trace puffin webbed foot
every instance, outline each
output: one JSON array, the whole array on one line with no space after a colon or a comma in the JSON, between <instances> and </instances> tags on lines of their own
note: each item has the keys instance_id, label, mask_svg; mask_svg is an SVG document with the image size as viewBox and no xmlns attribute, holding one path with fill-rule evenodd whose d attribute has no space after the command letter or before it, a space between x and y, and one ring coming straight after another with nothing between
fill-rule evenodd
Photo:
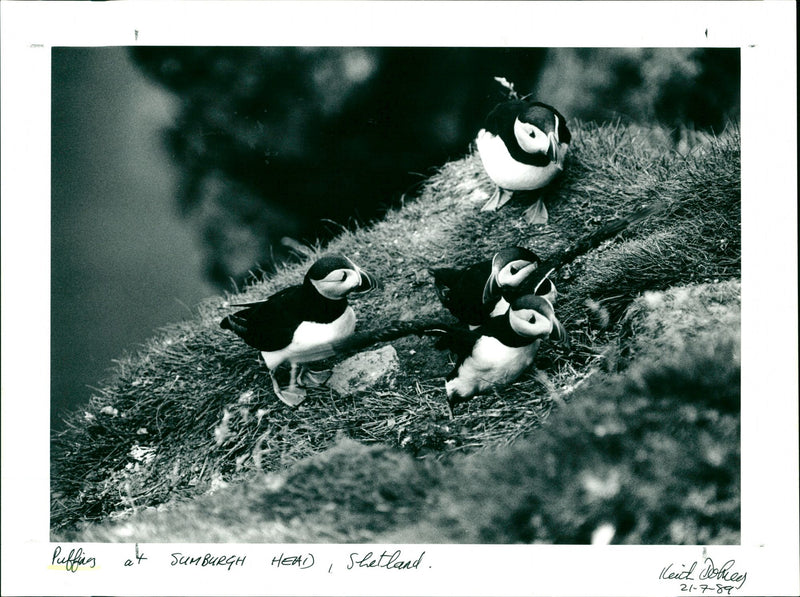
<instances>
[{"instance_id":1,"label":"puffin webbed foot","mask_svg":"<svg viewBox=\"0 0 800 597\"><path fill-rule=\"evenodd\" d=\"M302 403L307 397L307 392L301 388L296 386L293 388L289 388L276 392L277 397L286 404L291 407L295 407Z\"/></svg>"},{"instance_id":2,"label":"puffin webbed foot","mask_svg":"<svg viewBox=\"0 0 800 597\"><path fill-rule=\"evenodd\" d=\"M314 371L304 367L301 370L297 380L297 384L302 387L319 387L325 384L329 380L332 375L332 371L330 370Z\"/></svg>"},{"instance_id":3,"label":"puffin webbed foot","mask_svg":"<svg viewBox=\"0 0 800 597\"><path fill-rule=\"evenodd\" d=\"M547 224L549 218L547 210L542 200L538 199L532 206L525 210L523 216L528 223L536 225L537 224Z\"/></svg>"},{"instance_id":4,"label":"puffin webbed foot","mask_svg":"<svg viewBox=\"0 0 800 597\"><path fill-rule=\"evenodd\" d=\"M481 209L481 211L497 211L510 200L513 195L513 191L511 191L497 187L494 193L491 197Z\"/></svg>"},{"instance_id":5,"label":"puffin webbed foot","mask_svg":"<svg viewBox=\"0 0 800 597\"><path fill-rule=\"evenodd\" d=\"M281 389L274 372L270 369L269 371L274 393L282 402L291 407L295 407L302 403L306 398L307 394L305 390L297 386L297 365L293 363L291 367L290 383L286 389Z\"/></svg>"}]
</instances>

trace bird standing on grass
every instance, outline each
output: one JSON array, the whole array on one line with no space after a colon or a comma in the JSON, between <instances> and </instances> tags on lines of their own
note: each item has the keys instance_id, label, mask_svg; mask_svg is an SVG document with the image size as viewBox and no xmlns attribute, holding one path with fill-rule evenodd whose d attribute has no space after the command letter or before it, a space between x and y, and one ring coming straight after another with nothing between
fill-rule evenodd
<instances>
[{"instance_id":1,"label":"bird standing on grass","mask_svg":"<svg viewBox=\"0 0 800 597\"><path fill-rule=\"evenodd\" d=\"M498 187L489 200L481 209L485 211L496 211L509 201L514 191L523 191L539 189L550 183L564 168L564 160L572 138L564 117L552 106L518 97L510 83L497 79L510 88L510 99L497 105L487 116L485 124L476 137L476 146L485 171ZM540 198L524 215L532 223L547 223L547 212L543 202Z\"/></svg>"},{"instance_id":2,"label":"bird standing on grass","mask_svg":"<svg viewBox=\"0 0 800 597\"><path fill-rule=\"evenodd\" d=\"M460 335L452 330L448 337L452 349L458 356L457 364L446 380L445 387L450 416L455 405L513 382L532 365L541 341L548 338L558 342L567 342L567 334L555 315L552 304L546 297L531 294L512 298L508 311L502 315L493 317L475 331Z\"/></svg>"},{"instance_id":3,"label":"bird standing on grass","mask_svg":"<svg viewBox=\"0 0 800 597\"><path fill-rule=\"evenodd\" d=\"M245 308L225 317L220 323L221 328L233 331L249 345L259 350L268 368L275 394L290 407L300 404L307 396L304 387L320 385L331 375L312 373L301 364L326 359L336 353L330 348L333 343L344 340L354 332L357 319L353 310L348 304L347 297L351 293L371 290L375 285L374 279L344 256L334 255L318 259L306 273L303 283L280 291L264 301L236 306ZM291 366L289 387L281 390L275 375L275 369L287 361Z\"/></svg>"}]
</instances>

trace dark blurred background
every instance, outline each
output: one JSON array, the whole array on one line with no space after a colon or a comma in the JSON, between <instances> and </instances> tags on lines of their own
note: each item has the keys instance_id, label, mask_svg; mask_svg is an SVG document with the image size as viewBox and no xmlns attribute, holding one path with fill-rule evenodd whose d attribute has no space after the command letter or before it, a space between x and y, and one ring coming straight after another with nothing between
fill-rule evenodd
<instances>
[{"instance_id":1,"label":"dark blurred background","mask_svg":"<svg viewBox=\"0 0 800 597\"><path fill-rule=\"evenodd\" d=\"M138 47L134 48L54 48L52 55L52 199L51 410L53 427L61 428L60 413L87 400L117 356L140 345L157 326L189 316L196 302L270 272L276 262L292 258L289 239L302 243L328 239L344 227L367 223L416 193L420 184L438 165L465 155L486 114L507 92L492 78L500 75L514 82L518 91L554 105L570 119L663 123L674 129L677 140L685 129L722 130L729 119L738 121L740 66L738 49L611 49Z\"/></svg>"}]
</instances>

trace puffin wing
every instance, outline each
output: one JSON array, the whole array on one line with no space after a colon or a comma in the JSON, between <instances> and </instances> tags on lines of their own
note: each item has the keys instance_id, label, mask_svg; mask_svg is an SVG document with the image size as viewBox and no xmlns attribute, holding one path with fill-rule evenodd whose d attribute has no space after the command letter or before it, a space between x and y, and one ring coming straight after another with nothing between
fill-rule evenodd
<instances>
[{"instance_id":1,"label":"puffin wing","mask_svg":"<svg viewBox=\"0 0 800 597\"><path fill-rule=\"evenodd\" d=\"M457 364L456 368L470 355L475 344L482 335L480 328L473 330L461 328L449 327L443 335L439 338L435 344L435 348L439 350L449 350L457 356Z\"/></svg>"},{"instance_id":2,"label":"puffin wing","mask_svg":"<svg viewBox=\"0 0 800 597\"><path fill-rule=\"evenodd\" d=\"M443 306L461 322L471 325L480 325L488 316L494 304L485 305L483 299L484 287L491 274L492 264L491 260L487 260L466 267L462 269L452 268L436 268L430 270L434 278L434 285L438 296Z\"/></svg>"},{"instance_id":3,"label":"puffin wing","mask_svg":"<svg viewBox=\"0 0 800 597\"><path fill-rule=\"evenodd\" d=\"M301 287L295 286L284 289L273 295L264 301L248 304L245 309L240 310L224 318L220 323L221 328L231 330L239 336L249 345L261 351L273 351L286 347L291 341L298 322L296 311L300 296Z\"/></svg>"},{"instance_id":4,"label":"puffin wing","mask_svg":"<svg viewBox=\"0 0 800 597\"><path fill-rule=\"evenodd\" d=\"M507 142L514 138L513 129L514 121L522 110L527 106L526 102L519 100L509 100L498 104L490 111L485 120L484 125L484 129L488 132L496 136L500 136ZM509 140L505 135L510 133L511 137Z\"/></svg>"}]
</instances>

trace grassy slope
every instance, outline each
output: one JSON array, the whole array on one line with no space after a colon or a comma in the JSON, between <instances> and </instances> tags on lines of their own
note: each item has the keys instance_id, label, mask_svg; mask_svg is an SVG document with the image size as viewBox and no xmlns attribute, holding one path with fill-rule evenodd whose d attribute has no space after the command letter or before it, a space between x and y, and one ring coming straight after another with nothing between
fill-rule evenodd
<instances>
[{"instance_id":1,"label":"grassy slope","mask_svg":"<svg viewBox=\"0 0 800 597\"><path fill-rule=\"evenodd\" d=\"M619 344L629 346L631 365L619 373L598 372L573 392L538 431L508 446L441 460L418 460L394 448L380 444L370 447L344 439L331 449L300 462L283 473L259 476L165 511L149 510L119 523L94 525L66 537L86 541L195 542L388 542L392 543L481 542L528 542L587 543L598 528L612 528L616 543L736 543L739 539L739 285L737 281L674 288L666 293L651 293L636 302L623 323ZM676 321L665 334L663 321Z\"/></svg>"},{"instance_id":2,"label":"grassy slope","mask_svg":"<svg viewBox=\"0 0 800 597\"><path fill-rule=\"evenodd\" d=\"M381 290L353 301L363 330L387 321L441 313L425 268L443 264L465 264L490 255L497 247L520 243L546 256L609 219L656 200L668 202L670 208L558 273L556 280L561 294L556 311L574 338L570 354L543 349L533 370L512 386L459 407L452 422L445 417L442 377L450 370L449 356L433 349L431 341L410 338L395 342L402 367L370 391L344 397L323 389L294 411L272 397L268 376L254 351L218 327L217 322L229 309L221 299L202 304L195 320L165 329L138 354L120 361L118 375L53 443L53 529L67 529L74 524L201 494L225 480L253 478L254 470L278 471L333 446L342 435L363 443L382 443L378 457L371 450L337 448L328 458L350 453L367 462L387 458L416 482L395 484L383 509L402 519L403 507L416 519L415 499L471 501L448 484L439 495L435 490L445 479L460 478L464 473L438 474L438 467L466 468L428 459L421 465L396 448L415 456L472 453L481 448L506 446L522 436L530 437L506 450L551 436L533 432L547 416L559 394L599 367L611 372L637 362L636 329L647 316L616 323L633 297L645 290L740 277L739 140L735 132L716 139L700 139L689 157L674 153L665 130L616 126L578 125L565 175L544 193L552 219L545 229L528 226L520 216L529 203L520 197L496 214L477 211L492 189L475 155L447 164L427 181L417 199L370 228L344 233L325 250L345 253L384 280ZM534 528L514 523L524 535L467 529L456 534L468 540L560 540L577 534L564 522ZM246 290L232 302L255 300L302 278L307 262L281 270L273 279ZM622 428L640 427L659 389L650 388ZM689 355L683 367L696 373L674 395L696 397L703 370L690 366L701 357ZM324 532L344 540L361 538L355 523L346 530L318 526L317 540L325 540ZM608 383L606 405L630 393L632 380ZM580 408L588 399L571 404L574 419L561 414L547 430L591 416ZM580 433L581 458L609 458ZM628 538L670 540L666 531L631 530L624 535ZM363 500L356 481L350 494L336 484L323 490ZM287 500L279 518L290 521L301 500ZM312 458L285 473L312 467L329 468ZM663 321L652 332L644 337L667 338ZM484 472L488 470L479 456L464 459ZM578 503L570 516L592 519ZM367 532L390 532L392 525L386 523ZM426 528L454 527L432 519ZM275 538L293 537L285 528L274 533ZM531 464L524 474L538 474ZM725 421L730 440L732 421ZM311 537L308 527L298 536Z\"/></svg>"}]
</instances>

